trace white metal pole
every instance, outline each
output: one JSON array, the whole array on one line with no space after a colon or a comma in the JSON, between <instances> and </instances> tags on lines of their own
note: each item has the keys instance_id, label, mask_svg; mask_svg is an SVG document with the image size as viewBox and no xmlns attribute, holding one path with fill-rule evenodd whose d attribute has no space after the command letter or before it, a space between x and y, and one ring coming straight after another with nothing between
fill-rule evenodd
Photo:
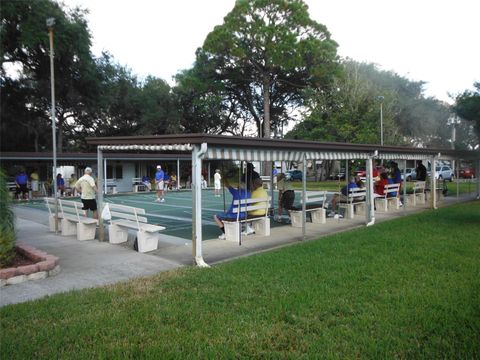
<instances>
[{"instance_id":1,"label":"white metal pole","mask_svg":"<svg viewBox=\"0 0 480 360\"><path fill-rule=\"evenodd\" d=\"M304 241L306 238L306 159L304 154L303 161L303 166L302 187L302 237Z\"/></svg>"},{"instance_id":2,"label":"white metal pole","mask_svg":"<svg viewBox=\"0 0 480 360\"><path fill-rule=\"evenodd\" d=\"M52 135L52 148L53 158L52 179L54 188L55 208L55 232L58 233L58 188L56 179L57 163L56 125L55 102L54 69L54 52L53 33L53 29L54 19L47 19L47 25L51 25L48 28L49 33L50 53L50 61L51 83L51 101Z\"/></svg>"},{"instance_id":3,"label":"white metal pole","mask_svg":"<svg viewBox=\"0 0 480 360\"><path fill-rule=\"evenodd\" d=\"M180 186L180 161L177 157L177 190L179 190Z\"/></svg>"},{"instance_id":4,"label":"white metal pole","mask_svg":"<svg viewBox=\"0 0 480 360\"><path fill-rule=\"evenodd\" d=\"M97 210L99 222L99 240L104 242L104 231L103 220L101 214L103 207L103 183L107 184L104 180L104 175L106 174L103 170L103 163L104 163L102 150L97 146L97 188L98 210Z\"/></svg>"},{"instance_id":5,"label":"white metal pole","mask_svg":"<svg viewBox=\"0 0 480 360\"><path fill-rule=\"evenodd\" d=\"M383 100L382 98L380 105L380 113L381 129L381 144L383 147L384 142L383 137Z\"/></svg>"},{"instance_id":6,"label":"white metal pole","mask_svg":"<svg viewBox=\"0 0 480 360\"><path fill-rule=\"evenodd\" d=\"M368 158L366 162L366 197L367 207L366 214L367 226L373 225L375 222L374 198L373 183L373 158Z\"/></svg>"}]
</instances>

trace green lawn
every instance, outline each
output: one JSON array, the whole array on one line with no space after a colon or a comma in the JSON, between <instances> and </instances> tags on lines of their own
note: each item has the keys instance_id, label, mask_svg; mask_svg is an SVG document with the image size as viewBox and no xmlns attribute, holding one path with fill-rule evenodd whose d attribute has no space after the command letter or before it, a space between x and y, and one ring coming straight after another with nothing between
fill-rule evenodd
<instances>
[{"instance_id":1,"label":"green lawn","mask_svg":"<svg viewBox=\"0 0 480 360\"><path fill-rule=\"evenodd\" d=\"M105 288L68 293L33 302L0 308L1 328L0 359L85 358L188 358L192 359L255 358L405 358L453 358L472 359L480 357L480 200L401 218L370 227L343 233L215 266L210 269L188 268Z\"/></svg>"}]
</instances>

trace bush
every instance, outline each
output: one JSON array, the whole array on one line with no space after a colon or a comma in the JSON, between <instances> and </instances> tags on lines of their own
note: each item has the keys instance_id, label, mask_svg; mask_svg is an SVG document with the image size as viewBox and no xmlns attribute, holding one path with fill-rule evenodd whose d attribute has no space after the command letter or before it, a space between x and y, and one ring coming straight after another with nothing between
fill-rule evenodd
<instances>
[{"instance_id":1,"label":"bush","mask_svg":"<svg viewBox=\"0 0 480 360\"><path fill-rule=\"evenodd\" d=\"M11 200L7 186L5 173L0 168L0 268L8 266L13 261L15 253L15 246L16 236L14 226L14 214L11 208Z\"/></svg>"}]
</instances>

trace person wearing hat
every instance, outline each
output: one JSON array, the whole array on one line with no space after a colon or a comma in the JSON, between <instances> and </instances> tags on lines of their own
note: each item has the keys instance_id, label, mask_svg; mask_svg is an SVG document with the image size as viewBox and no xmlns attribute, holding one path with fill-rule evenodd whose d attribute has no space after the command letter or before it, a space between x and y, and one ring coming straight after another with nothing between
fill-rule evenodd
<instances>
[{"instance_id":1,"label":"person wearing hat","mask_svg":"<svg viewBox=\"0 0 480 360\"><path fill-rule=\"evenodd\" d=\"M165 175L160 165L157 165L157 170L155 175L156 195L157 197L155 201L158 202L163 202L165 201L164 196L164 179Z\"/></svg>"},{"instance_id":2,"label":"person wearing hat","mask_svg":"<svg viewBox=\"0 0 480 360\"><path fill-rule=\"evenodd\" d=\"M98 219L96 196L97 188L94 180L92 176L92 168L86 167L84 171L84 175L78 179L75 185L76 191L81 194L81 200L83 204L83 209L85 213L85 216L88 216L88 210L91 210L93 213L93 218Z\"/></svg>"}]
</instances>

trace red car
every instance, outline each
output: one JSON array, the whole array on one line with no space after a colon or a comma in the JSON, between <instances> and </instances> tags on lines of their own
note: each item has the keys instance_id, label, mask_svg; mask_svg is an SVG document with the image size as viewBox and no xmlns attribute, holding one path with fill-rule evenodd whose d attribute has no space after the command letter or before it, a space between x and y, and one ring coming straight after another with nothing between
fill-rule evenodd
<instances>
[{"instance_id":1,"label":"red car","mask_svg":"<svg viewBox=\"0 0 480 360\"><path fill-rule=\"evenodd\" d=\"M464 168L459 171L459 177L462 178L467 179L471 179L475 178L475 170L472 168Z\"/></svg>"}]
</instances>

